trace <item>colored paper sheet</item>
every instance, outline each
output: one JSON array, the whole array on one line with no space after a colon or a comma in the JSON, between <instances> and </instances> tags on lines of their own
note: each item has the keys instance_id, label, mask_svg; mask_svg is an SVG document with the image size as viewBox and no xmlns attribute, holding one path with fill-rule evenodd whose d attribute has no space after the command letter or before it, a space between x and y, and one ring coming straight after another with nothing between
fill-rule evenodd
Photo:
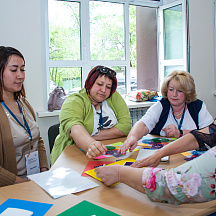
<instances>
[{"instance_id":1,"label":"colored paper sheet","mask_svg":"<svg viewBox=\"0 0 216 216\"><path fill-rule=\"evenodd\" d=\"M152 149L157 149L161 148L166 145L176 140L176 138L172 138L160 137L156 137L154 138L146 136L144 136L139 140L138 141L138 146L144 146L144 148L146 148L150 147Z\"/></svg>"},{"instance_id":2,"label":"colored paper sheet","mask_svg":"<svg viewBox=\"0 0 216 216\"><path fill-rule=\"evenodd\" d=\"M113 157L113 156L119 159L124 159L129 157L131 153L129 150L127 151L125 155L120 155L122 154L118 153L118 149L124 144L122 142L119 142L115 143L112 144L106 145L108 147L115 147L115 149L110 149L110 150L108 149L105 155L100 155L96 157L94 157L94 159L99 160L99 159L103 159L109 157ZM136 148L132 151L137 151L140 149Z\"/></svg>"},{"instance_id":3,"label":"colored paper sheet","mask_svg":"<svg viewBox=\"0 0 216 216\"><path fill-rule=\"evenodd\" d=\"M103 159L108 157L104 155L100 155L94 158L94 159L98 160Z\"/></svg>"},{"instance_id":4,"label":"colored paper sheet","mask_svg":"<svg viewBox=\"0 0 216 216\"><path fill-rule=\"evenodd\" d=\"M121 216L111 211L94 204L89 202L85 200L76 205L63 212L56 216L69 216L73 215L86 216Z\"/></svg>"},{"instance_id":5,"label":"colored paper sheet","mask_svg":"<svg viewBox=\"0 0 216 216\"><path fill-rule=\"evenodd\" d=\"M82 191L99 186L99 185L87 178L83 177L78 173L69 168L63 167L61 167L54 170L51 169L51 170L28 176L28 177L36 183L55 199L72 193L76 193Z\"/></svg>"},{"instance_id":6,"label":"colored paper sheet","mask_svg":"<svg viewBox=\"0 0 216 216\"><path fill-rule=\"evenodd\" d=\"M124 165L126 161L127 162L135 162L136 160L128 158L126 159L120 160L113 163L108 164L105 166L116 165ZM85 173L100 181L102 180L96 176L95 169L90 169L92 170L85 171Z\"/></svg>"},{"instance_id":7,"label":"colored paper sheet","mask_svg":"<svg viewBox=\"0 0 216 216\"><path fill-rule=\"evenodd\" d=\"M183 160L189 161L194 159L198 157L204 153L206 151L199 151L194 150L190 151L182 153L185 157L185 159Z\"/></svg>"},{"instance_id":8,"label":"colored paper sheet","mask_svg":"<svg viewBox=\"0 0 216 216\"><path fill-rule=\"evenodd\" d=\"M0 205L0 215L5 209L10 208L15 208L22 209L30 211L32 211L34 216L41 216L45 215L48 210L54 205L52 204L37 202L29 201L17 199L13 199L9 198L9 199L4 202L4 203Z\"/></svg>"},{"instance_id":9,"label":"colored paper sheet","mask_svg":"<svg viewBox=\"0 0 216 216\"><path fill-rule=\"evenodd\" d=\"M185 152L181 153L184 157L185 156L193 155L189 152Z\"/></svg>"},{"instance_id":10,"label":"colored paper sheet","mask_svg":"<svg viewBox=\"0 0 216 216\"><path fill-rule=\"evenodd\" d=\"M113 161L89 161L86 166L82 174L80 175L83 176L89 177L90 176L86 174L85 171L87 171L95 168L99 166L103 166L105 164L109 164L115 162Z\"/></svg>"},{"instance_id":11,"label":"colored paper sheet","mask_svg":"<svg viewBox=\"0 0 216 216\"><path fill-rule=\"evenodd\" d=\"M120 146L123 145L123 142L117 142L110 145L116 146Z\"/></svg>"}]
</instances>

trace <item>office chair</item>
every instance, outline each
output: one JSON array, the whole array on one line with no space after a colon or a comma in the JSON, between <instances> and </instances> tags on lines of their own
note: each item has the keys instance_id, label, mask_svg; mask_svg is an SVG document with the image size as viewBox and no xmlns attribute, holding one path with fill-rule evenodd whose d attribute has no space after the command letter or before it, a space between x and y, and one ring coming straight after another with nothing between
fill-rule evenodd
<instances>
[{"instance_id":1,"label":"office chair","mask_svg":"<svg viewBox=\"0 0 216 216\"><path fill-rule=\"evenodd\" d=\"M60 123L53 125L49 127L48 132L48 138L49 142L50 152L50 154L54 145L55 139L59 133L59 129Z\"/></svg>"}]
</instances>

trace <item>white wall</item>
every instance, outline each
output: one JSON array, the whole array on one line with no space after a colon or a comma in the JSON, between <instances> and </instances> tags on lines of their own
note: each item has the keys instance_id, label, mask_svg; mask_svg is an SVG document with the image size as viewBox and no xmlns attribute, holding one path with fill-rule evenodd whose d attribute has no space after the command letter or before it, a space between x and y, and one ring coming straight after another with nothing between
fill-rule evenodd
<instances>
[{"instance_id":1,"label":"white wall","mask_svg":"<svg viewBox=\"0 0 216 216\"><path fill-rule=\"evenodd\" d=\"M1 11L0 16L0 45L11 46L16 48L21 51L25 58L26 62L26 76L25 85L27 96L27 98L33 107L36 112L45 110L46 106L47 97L42 93L46 92L46 81L45 76L42 75L46 73L45 56L45 52L44 23L44 6L45 0L0 0L0 7ZM58 117L49 117L45 118L38 118L38 122L40 129L42 138L44 139L46 150L47 148L48 159L49 157L49 151L47 133L48 127L53 124L58 123Z\"/></svg>"},{"instance_id":2,"label":"white wall","mask_svg":"<svg viewBox=\"0 0 216 216\"><path fill-rule=\"evenodd\" d=\"M189 0L189 14L190 36L190 45L191 45L190 49L191 53L190 58L190 71L195 80L198 96L198 98L202 99L206 104L214 119L216 116L216 97L212 94L215 90L215 66L214 57L215 53L214 40L215 40L214 35L214 19L213 0Z\"/></svg>"},{"instance_id":3,"label":"white wall","mask_svg":"<svg viewBox=\"0 0 216 216\"><path fill-rule=\"evenodd\" d=\"M42 76L46 73L45 56L44 20L44 5L47 0L0 0L0 6L1 10L0 17L0 27L1 31L0 38L0 45L8 46L12 46L20 50L26 58L26 78L25 85L28 99L32 105L36 112L45 110L47 106L47 96L42 93L46 93L46 76ZM190 63L191 67L190 71L195 79L199 99L203 99L214 118L216 116L216 99L213 94L215 83L214 58L214 35L213 0L190 0L190 28L191 50ZM47 134L48 127L53 124L58 123L58 117L47 117L43 118L38 118L38 122L48 153L49 153Z\"/></svg>"}]
</instances>

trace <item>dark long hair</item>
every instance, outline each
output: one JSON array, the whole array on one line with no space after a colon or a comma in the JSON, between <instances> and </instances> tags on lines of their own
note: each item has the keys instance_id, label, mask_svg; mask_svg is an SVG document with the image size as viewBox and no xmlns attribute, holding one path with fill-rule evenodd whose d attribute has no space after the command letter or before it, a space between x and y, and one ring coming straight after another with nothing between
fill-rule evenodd
<instances>
[{"instance_id":1,"label":"dark long hair","mask_svg":"<svg viewBox=\"0 0 216 216\"><path fill-rule=\"evenodd\" d=\"M16 55L22 58L25 65L25 60L23 55L16 49L12 47L8 47L0 46L0 101L3 101L3 87L4 89L3 80L3 73L7 64L9 60L12 55ZM15 100L21 97L26 97L24 85L22 83L22 87L20 91L18 92L14 92L14 96Z\"/></svg>"},{"instance_id":2,"label":"dark long hair","mask_svg":"<svg viewBox=\"0 0 216 216\"><path fill-rule=\"evenodd\" d=\"M110 98L115 91L116 91L117 85L117 81L116 76L113 75L113 73L104 73L100 72L99 67L103 67L104 66L97 66L93 68L89 73L87 78L85 82L85 86L84 86L86 90L87 94L92 87L96 80L99 76L105 76L112 80L112 84L111 91L109 96ZM113 70L106 67L103 68L105 68L111 71L113 71Z\"/></svg>"}]
</instances>

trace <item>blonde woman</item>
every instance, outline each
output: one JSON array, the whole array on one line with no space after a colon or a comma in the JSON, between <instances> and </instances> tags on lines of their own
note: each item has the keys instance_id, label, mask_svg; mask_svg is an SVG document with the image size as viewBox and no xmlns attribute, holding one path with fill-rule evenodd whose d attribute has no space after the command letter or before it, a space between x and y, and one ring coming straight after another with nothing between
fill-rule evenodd
<instances>
[{"instance_id":1,"label":"blonde woman","mask_svg":"<svg viewBox=\"0 0 216 216\"><path fill-rule=\"evenodd\" d=\"M213 118L208 111L203 101L197 99L194 80L190 73L183 71L172 71L165 79L162 85L161 92L163 97L160 101L156 102L153 106L149 108L145 115L134 125L122 147L120 149L121 154L125 154L128 149L133 150L137 145L137 141L147 134L149 133L162 136L179 138L184 135L189 133L191 130L204 128L209 125L213 122Z\"/></svg>"}]
</instances>

